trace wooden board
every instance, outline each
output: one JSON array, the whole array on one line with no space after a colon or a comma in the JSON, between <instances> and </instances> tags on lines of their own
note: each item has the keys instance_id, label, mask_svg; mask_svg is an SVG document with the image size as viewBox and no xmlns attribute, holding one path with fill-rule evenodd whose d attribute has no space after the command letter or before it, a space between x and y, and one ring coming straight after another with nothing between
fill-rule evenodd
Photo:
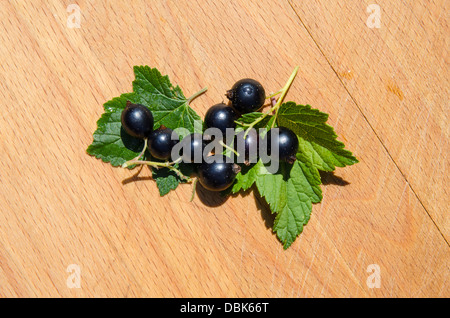
<instances>
[{"instance_id":1,"label":"wooden board","mask_svg":"<svg viewBox=\"0 0 450 318\"><path fill-rule=\"evenodd\" d=\"M448 141L448 21L443 1L381 2L381 28L368 27L368 1L356 1L348 5L311 1L108 1L77 1L81 13L80 28L68 28L67 20L75 11L62 1L0 1L0 95L3 108L0 117L1 180L0 187L0 297L426 297L449 297ZM285 251L272 232L273 217L263 200L252 191L225 200L200 188L193 202L189 202L192 187L185 184L161 199L146 167L139 173L112 167L85 154L105 101L131 90L132 65L149 65L168 75L188 96L206 85L210 89L191 104L202 117L210 105L222 101L224 92L238 79L249 76L260 80L269 92L279 90L297 64L301 70L286 99L309 104L330 114L330 120L344 144L360 159L360 163L323 176L323 202L314 206L311 219L299 238ZM379 273L379 289L372 284Z\"/></svg>"}]
</instances>

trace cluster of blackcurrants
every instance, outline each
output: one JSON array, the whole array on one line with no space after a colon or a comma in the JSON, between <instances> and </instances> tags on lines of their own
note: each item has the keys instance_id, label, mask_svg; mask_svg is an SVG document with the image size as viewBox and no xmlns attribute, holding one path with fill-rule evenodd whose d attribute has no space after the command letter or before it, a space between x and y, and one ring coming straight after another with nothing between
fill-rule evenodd
<instances>
[{"instance_id":1,"label":"cluster of blackcurrants","mask_svg":"<svg viewBox=\"0 0 450 318\"><path fill-rule=\"evenodd\" d=\"M240 166L222 156L210 156L208 152L204 157L206 145L213 141L217 141L217 134L212 137L204 133L194 133L182 139L180 158L173 158L173 150L179 141L177 135L172 129L162 126L157 129L153 130L154 120L151 111L144 105L128 102L122 113L121 120L122 126L129 135L146 140L148 149L152 157L156 159L166 161L171 159L178 163L182 158L183 162L195 163L199 181L205 189L216 191L226 190L234 181L237 174L240 170ZM227 130L236 128L236 121L241 115L260 110L266 101L265 89L258 81L246 78L236 82L231 89L225 93L230 102L230 106L222 102L210 107L205 115L204 124L206 131L211 128L218 129L222 134L223 140L227 134ZM266 153L270 156L275 152L278 160L283 160L293 164L298 148L298 139L294 132L284 126L268 130L267 134L263 138L254 128L234 134L234 148L237 153L244 158L244 164L257 161L261 143L266 145ZM214 157L222 160L207 160ZM183 149L187 149L186 153L183 153Z\"/></svg>"}]
</instances>

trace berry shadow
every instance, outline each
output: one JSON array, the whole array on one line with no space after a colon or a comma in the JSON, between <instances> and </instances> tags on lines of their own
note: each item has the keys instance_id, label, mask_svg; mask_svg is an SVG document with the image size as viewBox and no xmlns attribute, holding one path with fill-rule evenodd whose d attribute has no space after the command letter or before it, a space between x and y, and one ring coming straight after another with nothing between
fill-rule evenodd
<instances>
[{"instance_id":1,"label":"berry shadow","mask_svg":"<svg viewBox=\"0 0 450 318\"><path fill-rule=\"evenodd\" d=\"M242 190L234 194L231 192L232 186L225 190L217 192L208 190L203 187L199 182L197 182L196 189L196 194L199 198L201 202L207 206L212 207L216 207L220 206L226 202L230 198L235 198L239 196L241 197L245 197L251 194L253 191L251 188L244 191Z\"/></svg>"},{"instance_id":2,"label":"berry shadow","mask_svg":"<svg viewBox=\"0 0 450 318\"><path fill-rule=\"evenodd\" d=\"M203 204L209 207L216 207L220 206L226 202L229 198L231 196L227 195L222 194L224 193L219 192L211 191L204 188L200 183L201 182L197 182L196 187L196 194L197 196Z\"/></svg>"},{"instance_id":3,"label":"berry shadow","mask_svg":"<svg viewBox=\"0 0 450 318\"><path fill-rule=\"evenodd\" d=\"M125 147L130 150L137 153L141 152L144 146L144 140L139 138L136 138L131 136L125 131L123 127L121 127L120 134L121 140Z\"/></svg>"}]
</instances>

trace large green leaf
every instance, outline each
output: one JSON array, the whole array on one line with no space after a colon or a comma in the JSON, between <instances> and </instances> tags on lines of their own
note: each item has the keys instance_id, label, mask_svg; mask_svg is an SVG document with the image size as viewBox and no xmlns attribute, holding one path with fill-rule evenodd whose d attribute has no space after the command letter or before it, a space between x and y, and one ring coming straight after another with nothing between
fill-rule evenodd
<instances>
[{"instance_id":1,"label":"large green leaf","mask_svg":"<svg viewBox=\"0 0 450 318\"><path fill-rule=\"evenodd\" d=\"M328 120L328 114L321 112L317 109L313 109L310 105L298 105L293 102L287 102L280 106L277 121L279 126L283 126L288 128L295 132L299 138L299 152L297 158L301 157L306 161L312 162L319 170L332 171L337 167L343 167L347 165L351 165L358 162L351 152L345 149L345 145L341 142L337 140L337 135L332 127L325 122Z\"/></svg>"},{"instance_id":2,"label":"large green leaf","mask_svg":"<svg viewBox=\"0 0 450 318\"><path fill-rule=\"evenodd\" d=\"M312 203L317 203L321 201L322 197L322 193L320 187L321 181L317 169L309 167L298 159L293 165L284 162L280 163L280 169L278 173L274 174L267 173L258 175L256 179L256 183L259 193L265 198L271 209L272 213L277 213L274 223L273 230L282 243L285 249L289 247L303 230L303 226L309 221L312 208Z\"/></svg>"}]
</instances>

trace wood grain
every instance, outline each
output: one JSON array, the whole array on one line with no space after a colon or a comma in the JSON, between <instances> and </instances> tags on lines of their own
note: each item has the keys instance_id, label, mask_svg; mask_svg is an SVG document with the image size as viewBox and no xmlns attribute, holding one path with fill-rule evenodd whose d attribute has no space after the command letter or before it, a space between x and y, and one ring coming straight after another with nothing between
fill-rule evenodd
<instances>
[{"instance_id":1,"label":"wood grain","mask_svg":"<svg viewBox=\"0 0 450 318\"><path fill-rule=\"evenodd\" d=\"M445 1L404 1L401 5L387 1L377 1L380 11L380 28L371 28L366 25L373 10L365 10L372 1L361 1L354 3L291 1L292 6L316 43L371 126L428 213L448 241L450 234L450 224L447 216L448 206L449 162L447 156L450 150L448 123L449 104L448 41L449 27L445 7ZM328 32L334 25L345 25L346 32ZM353 74L351 78L346 77L343 73ZM317 10L325 14L316 16Z\"/></svg>"},{"instance_id":2,"label":"wood grain","mask_svg":"<svg viewBox=\"0 0 450 318\"><path fill-rule=\"evenodd\" d=\"M447 22L443 2L382 3L382 28L375 30L366 28L366 1L337 5L308 1L150 1L77 1L82 13L81 28L67 28L67 4L55 1L0 1L0 94L3 111L0 116L1 137L0 230L0 297L398 297L449 297L448 190L448 123ZM105 101L131 90L133 64L157 67L188 95L207 85L209 90L191 105L203 116L210 105L222 101L224 92L238 79L249 76L260 80L268 91L278 91L297 64L302 68L286 99L308 104L327 112L340 138L360 160L359 164L323 175L323 202L314 206L310 221L294 244L285 252L270 228L274 219L263 200L252 191L226 199L198 188L194 202L189 202L191 187L185 184L161 199L148 169L130 171L114 168L85 154ZM380 288L369 288L369 265L378 264L381 276ZM80 267L80 288L69 288L70 263Z\"/></svg>"}]
</instances>

